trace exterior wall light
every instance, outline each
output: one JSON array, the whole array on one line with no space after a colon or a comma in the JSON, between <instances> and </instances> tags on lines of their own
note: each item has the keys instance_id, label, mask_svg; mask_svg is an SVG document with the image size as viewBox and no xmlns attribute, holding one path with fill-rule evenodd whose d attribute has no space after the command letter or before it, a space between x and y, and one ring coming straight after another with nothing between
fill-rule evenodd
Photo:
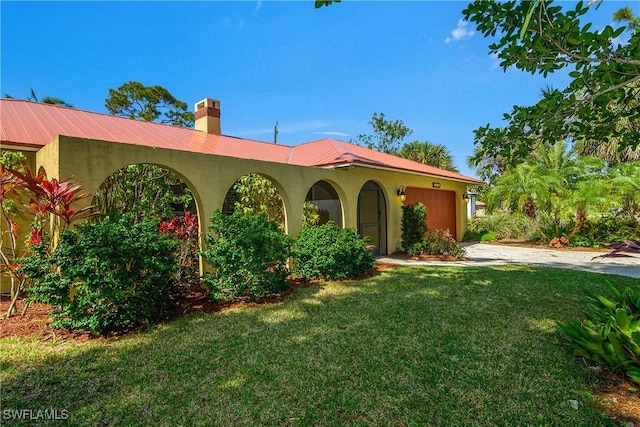
<instances>
[{"instance_id":1,"label":"exterior wall light","mask_svg":"<svg viewBox=\"0 0 640 427\"><path fill-rule=\"evenodd\" d=\"M402 186L399 186L397 190L397 194L403 204L405 204L404 203L406 199L406 191L405 193L406 187L401 185Z\"/></svg>"},{"instance_id":2,"label":"exterior wall light","mask_svg":"<svg viewBox=\"0 0 640 427\"><path fill-rule=\"evenodd\" d=\"M469 198L469 194L466 192L464 192L462 196L463 201L468 202L470 197Z\"/></svg>"}]
</instances>

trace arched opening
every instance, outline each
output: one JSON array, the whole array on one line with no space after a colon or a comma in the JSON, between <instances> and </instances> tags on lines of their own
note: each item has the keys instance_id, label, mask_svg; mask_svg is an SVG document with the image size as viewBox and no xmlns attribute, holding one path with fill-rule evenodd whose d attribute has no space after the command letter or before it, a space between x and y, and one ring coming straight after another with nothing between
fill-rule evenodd
<instances>
[{"instance_id":1,"label":"arched opening","mask_svg":"<svg viewBox=\"0 0 640 427\"><path fill-rule=\"evenodd\" d=\"M310 188L306 196L303 217L303 224L308 225L321 225L326 223L330 220L343 227L342 206L338 194L332 185L326 181L318 181Z\"/></svg>"},{"instance_id":2,"label":"arched opening","mask_svg":"<svg viewBox=\"0 0 640 427\"><path fill-rule=\"evenodd\" d=\"M200 233L196 199L188 184L176 172L158 165L150 164L132 164L116 171L107 177L94 194L92 203L96 208L98 214L93 217L93 221L98 221L108 216L116 218L122 215L132 215L136 222L147 220L157 221L161 232L172 235L182 243L177 256L181 267L177 279L184 283L196 283L200 273L200 264L198 252L200 245Z\"/></svg>"},{"instance_id":3,"label":"arched opening","mask_svg":"<svg viewBox=\"0 0 640 427\"><path fill-rule=\"evenodd\" d=\"M106 178L95 193L93 199L93 204L97 206L100 216L129 213L135 216L137 220L152 219L160 221L167 220L175 216L184 216L187 211L195 215L197 211L195 199L192 192L182 178L173 171L158 165L150 164L132 164L116 171Z\"/></svg>"},{"instance_id":4,"label":"arched opening","mask_svg":"<svg viewBox=\"0 0 640 427\"><path fill-rule=\"evenodd\" d=\"M247 215L254 215L263 214L280 225L280 229L286 231L286 217L283 199L277 187L271 179L260 174L251 174L245 175L240 178L231 186L226 195L224 200L222 212L227 214L231 214L235 211L239 211Z\"/></svg>"},{"instance_id":5,"label":"arched opening","mask_svg":"<svg viewBox=\"0 0 640 427\"><path fill-rule=\"evenodd\" d=\"M374 181L368 181L363 185L358 197L358 231L361 236L367 236L371 239L371 243L374 247L374 254L379 255L387 253L387 235L386 200L383 192L380 186Z\"/></svg>"}]
</instances>

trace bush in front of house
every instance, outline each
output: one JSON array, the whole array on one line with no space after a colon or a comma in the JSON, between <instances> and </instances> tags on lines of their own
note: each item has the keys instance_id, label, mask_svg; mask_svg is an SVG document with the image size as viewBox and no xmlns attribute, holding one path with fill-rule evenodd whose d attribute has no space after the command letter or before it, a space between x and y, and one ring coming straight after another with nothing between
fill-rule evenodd
<instances>
[{"instance_id":1,"label":"bush in front of house","mask_svg":"<svg viewBox=\"0 0 640 427\"><path fill-rule=\"evenodd\" d=\"M424 236L427 231L426 220L426 207L421 203L415 203L417 204L406 205L402 205L401 231L401 244L403 252L409 252L412 246L422 241Z\"/></svg>"},{"instance_id":2,"label":"bush in front of house","mask_svg":"<svg viewBox=\"0 0 640 427\"><path fill-rule=\"evenodd\" d=\"M209 289L211 298L215 301L223 300L227 301L240 300L254 300L278 293L287 286L286 279L288 275L287 262L291 253L292 239L280 230L278 223L267 218L264 214L254 215L244 215L239 210L229 215L216 210L211 219L211 224L205 237L208 249L200 253L211 265L214 271L205 273L203 282Z\"/></svg>"},{"instance_id":3,"label":"bush in front of house","mask_svg":"<svg viewBox=\"0 0 640 427\"><path fill-rule=\"evenodd\" d=\"M354 228L342 228L331 221L320 226L309 226L302 229L298 236L294 255L295 265L295 275L309 279L345 279L362 275L375 265L375 257L367 248L368 239L359 236Z\"/></svg>"},{"instance_id":4,"label":"bush in front of house","mask_svg":"<svg viewBox=\"0 0 640 427\"><path fill-rule=\"evenodd\" d=\"M439 230L437 229L432 231L428 231L420 242L415 244L410 247L408 253L413 256L416 255L449 255L458 258L463 258L466 256L466 252L447 231Z\"/></svg>"},{"instance_id":5,"label":"bush in front of house","mask_svg":"<svg viewBox=\"0 0 640 427\"><path fill-rule=\"evenodd\" d=\"M170 313L181 293L181 287L174 279L177 267L175 253L179 244L172 238L159 232L157 221L144 220L135 224L132 216L124 215L117 219L106 217L99 222L83 224L75 229L64 231L56 248L49 257L44 245L36 246L32 255L23 259L23 270L33 281L33 286L29 288L29 300L53 305L53 326L91 332L99 335L130 330L138 326L156 322Z\"/></svg>"},{"instance_id":6,"label":"bush in front of house","mask_svg":"<svg viewBox=\"0 0 640 427\"><path fill-rule=\"evenodd\" d=\"M183 215L177 216L173 216L168 220L162 221L159 225L160 232L168 235L177 240L180 244L177 256L179 267L177 271L176 280L185 284L199 282L199 259L198 261L199 231L198 218L197 214L187 211Z\"/></svg>"}]
</instances>

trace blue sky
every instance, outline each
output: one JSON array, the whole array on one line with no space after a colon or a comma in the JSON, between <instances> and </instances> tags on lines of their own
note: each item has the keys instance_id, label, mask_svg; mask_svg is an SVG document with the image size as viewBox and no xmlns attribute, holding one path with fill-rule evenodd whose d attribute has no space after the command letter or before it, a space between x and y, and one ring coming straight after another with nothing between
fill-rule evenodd
<instances>
[{"instance_id":1,"label":"blue sky","mask_svg":"<svg viewBox=\"0 0 640 427\"><path fill-rule=\"evenodd\" d=\"M3 0L0 4L1 24L0 93L26 99L33 87L38 97L55 96L83 110L106 112L104 105L109 90L132 80L148 85L162 85L192 109L194 104L205 97L221 100L223 134L272 142L274 122L279 121L278 143L293 145L327 137L349 141L361 134L371 133L369 122L373 114L383 112L389 120L401 120L415 132L404 141L426 140L449 147L462 174L474 176L465 159L473 152L473 130L486 124L501 125L502 115L516 105L531 105L538 100L541 89L548 85L563 88L569 80L562 74L545 79L514 70L503 71L488 53L488 40L460 20L467 2L411 1L345 1L327 8L315 9L312 1L86 2L17 2ZM635 2L607 1L588 15L597 28L611 23L613 11ZM562 7L573 7L574 2L565 1Z\"/></svg>"}]
</instances>

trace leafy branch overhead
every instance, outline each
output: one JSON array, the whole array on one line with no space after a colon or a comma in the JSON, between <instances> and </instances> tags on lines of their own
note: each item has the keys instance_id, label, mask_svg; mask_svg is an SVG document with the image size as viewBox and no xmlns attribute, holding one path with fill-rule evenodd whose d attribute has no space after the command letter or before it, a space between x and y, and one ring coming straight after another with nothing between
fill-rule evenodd
<instances>
[{"instance_id":1,"label":"leafy branch overhead","mask_svg":"<svg viewBox=\"0 0 640 427\"><path fill-rule=\"evenodd\" d=\"M139 82L131 81L122 85L117 89L109 89L109 94L105 102L106 109L113 115L147 121L154 121L165 124L182 127L192 127L194 122L194 114L187 110L187 104L175 98L168 90L161 86L145 86Z\"/></svg>"},{"instance_id":2,"label":"leafy branch overhead","mask_svg":"<svg viewBox=\"0 0 640 427\"><path fill-rule=\"evenodd\" d=\"M618 21L628 23L615 28L608 25L600 30L592 28L592 24L582 22L586 14L600 4L578 2L573 10L566 10L550 1L541 0L536 2L489 2L477 1L469 5L463 12L465 19L475 23L478 30L486 37L498 38L489 45L489 51L501 60L500 65L505 71L511 67L534 74L546 75L569 68L570 84L563 90L554 89L544 91L541 100L533 106L514 106L511 112L505 114L506 127L493 127L489 124L475 131L475 142L481 146L481 154L485 157L502 157L516 164L540 143L550 145L562 140L574 140L595 139L616 142L620 150L630 147L635 150L640 140L640 32L636 19L628 8L616 15ZM626 31L630 32L628 42L619 41Z\"/></svg>"}]
</instances>

